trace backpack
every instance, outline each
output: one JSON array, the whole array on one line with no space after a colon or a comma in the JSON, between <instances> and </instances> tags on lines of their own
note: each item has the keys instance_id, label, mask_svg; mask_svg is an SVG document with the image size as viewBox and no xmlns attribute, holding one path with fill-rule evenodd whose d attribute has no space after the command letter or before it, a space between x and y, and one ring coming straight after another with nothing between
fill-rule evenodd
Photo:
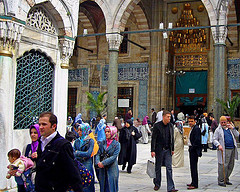
<instances>
[{"instance_id":1,"label":"backpack","mask_svg":"<svg viewBox=\"0 0 240 192\"><path fill-rule=\"evenodd\" d=\"M35 186L32 181L32 175L33 171L31 168L27 170L22 173L22 175L21 175L24 182L24 185L26 192L35 192Z\"/></svg>"},{"instance_id":2,"label":"backpack","mask_svg":"<svg viewBox=\"0 0 240 192\"><path fill-rule=\"evenodd\" d=\"M80 172L81 180L82 180L82 184L83 188L86 187L88 187L91 183L93 179L93 174L80 162L75 158L74 160Z\"/></svg>"},{"instance_id":3,"label":"backpack","mask_svg":"<svg viewBox=\"0 0 240 192\"><path fill-rule=\"evenodd\" d=\"M99 150L99 146L94 136L93 132L92 131L89 135L90 138L94 140L94 146L93 151L91 155L91 157L92 157L97 154L98 150Z\"/></svg>"}]
</instances>

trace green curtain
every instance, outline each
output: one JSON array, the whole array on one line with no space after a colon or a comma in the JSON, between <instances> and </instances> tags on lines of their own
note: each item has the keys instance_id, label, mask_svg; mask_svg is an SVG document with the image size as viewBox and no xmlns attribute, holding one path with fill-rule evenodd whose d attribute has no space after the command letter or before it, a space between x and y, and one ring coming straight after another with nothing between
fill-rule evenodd
<instances>
[{"instance_id":1,"label":"green curtain","mask_svg":"<svg viewBox=\"0 0 240 192\"><path fill-rule=\"evenodd\" d=\"M189 94L189 89L195 89L195 94L207 94L207 71L199 71L195 72L186 72L184 75L180 76L176 76L176 94Z\"/></svg>"}]
</instances>

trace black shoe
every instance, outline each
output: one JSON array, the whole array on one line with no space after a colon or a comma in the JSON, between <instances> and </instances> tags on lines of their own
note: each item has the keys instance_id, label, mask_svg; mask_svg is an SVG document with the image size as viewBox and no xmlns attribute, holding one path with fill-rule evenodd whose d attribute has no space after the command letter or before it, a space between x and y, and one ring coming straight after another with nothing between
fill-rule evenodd
<instances>
[{"instance_id":1,"label":"black shoe","mask_svg":"<svg viewBox=\"0 0 240 192\"><path fill-rule=\"evenodd\" d=\"M228 181L227 183L226 181L226 185L232 185L232 183Z\"/></svg>"},{"instance_id":2,"label":"black shoe","mask_svg":"<svg viewBox=\"0 0 240 192\"><path fill-rule=\"evenodd\" d=\"M154 189L155 191L159 190L160 187L156 185L155 184Z\"/></svg>"},{"instance_id":3,"label":"black shoe","mask_svg":"<svg viewBox=\"0 0 240 192\"><path fill-rule=\"evenodd\" d=\"M131 170L128 170L127 173L131 174Z\"/></svg>"},{"instance_id":4,"label":"black shoe","mask_svg":"<svg viewBox=\"0 0 240 192\"><path fill-rule=\"evenodd\" d=\"M218 183L218 185L222 187L226 187L226 184L222 183Z\"/></svg>"},{"instance_id":5,"label":"black shoe","mask_svg":"<svg viewBox=\"0 0 240 192\"><path fill-rule=\"evenodd\" d=\"M123 171L126 167L126 165L123 165L122 168Z\"/></svg>"}]
</instances>

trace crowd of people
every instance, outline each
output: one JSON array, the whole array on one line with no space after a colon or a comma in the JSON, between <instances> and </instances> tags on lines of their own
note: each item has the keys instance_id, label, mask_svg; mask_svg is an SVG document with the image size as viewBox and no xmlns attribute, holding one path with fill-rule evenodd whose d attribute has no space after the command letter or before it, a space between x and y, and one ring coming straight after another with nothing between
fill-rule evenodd
<instances>
[{"instance_id":1,"label":"crowd of people","mask_svg":"<svg viewBox=\"0 0 240 192\"><path fill-rule=\"evenodd\" d=\"M107 115L103 115L101 120L90 124L86 123L82 120L82 115L78 114L74 121L70 117L68 118L66 134L64 139L57 131L57 117L51 112L44 112L40 114L38 124L31 125L29 130L31 143L26 145L21 153L19 149L13 149L7 154L10 162L6 178L9 179L14 176L17 183L18 192L29 192L72 191L95 192L95 182L99 183L101 192L117 192L119 189L118 185L119 173L119 165L130 174L132 173L132 168L137 159L137 143L140 142L146 145L151 139L151 155L155 160L155 171L156 175L153 180L154 186L154 190L159 190L161 186L161 168L164 164L166 168L167 182L167 191L178 191L175 187L172 175L172 167L184 167L184 143L189 146L189 153L191 176L192 180L187 186L187 190L198 189L198 160L202 155L202 151L207 153L208 143L212 143L212 150L218 149L218 185L224 187L232 184L229 179L234 166L234 159L237 159L237 146L235 137L239 137L239 133L234 126L228 117L224 116L221 117L218 124L213 115L204 113L196 116L186 116L180 111L176 116L173 110L167 111L163 108L157 114L152 107L151 122L149 117L145 116L141 122L138 117L135 121L130 108L123 119L116 117L111 125L106 124ZM184 136L184 126L186 122L190 129L188 137Z\"/></svg>"}]
</instances>

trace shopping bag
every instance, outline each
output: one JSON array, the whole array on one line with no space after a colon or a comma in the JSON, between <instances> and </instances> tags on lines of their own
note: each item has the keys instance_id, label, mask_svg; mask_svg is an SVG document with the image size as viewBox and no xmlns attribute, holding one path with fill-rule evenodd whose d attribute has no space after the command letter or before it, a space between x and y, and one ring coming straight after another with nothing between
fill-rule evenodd
<instances>
[{"instance_id":1,"label":"shopping bag","mask_svg":"<svg viewBox=\"0 0 240 192\"><path fill-rule=\"evenodd\" d=\"M213 141L213 132L211 130L209 133L209 142L212 143Z\"/></svg>"},{"instance_id":2,"label":"shopping bag","mask_svg":"<svg viewBox=\"0 0 240 192\"><path fill-rule=\"evenodd\" d=\"M155 163L153 161L149 160L147 162L147 169L146 173L148 174L150 178L156 178L155 165Z\"/></svg>"}]
</instances>

